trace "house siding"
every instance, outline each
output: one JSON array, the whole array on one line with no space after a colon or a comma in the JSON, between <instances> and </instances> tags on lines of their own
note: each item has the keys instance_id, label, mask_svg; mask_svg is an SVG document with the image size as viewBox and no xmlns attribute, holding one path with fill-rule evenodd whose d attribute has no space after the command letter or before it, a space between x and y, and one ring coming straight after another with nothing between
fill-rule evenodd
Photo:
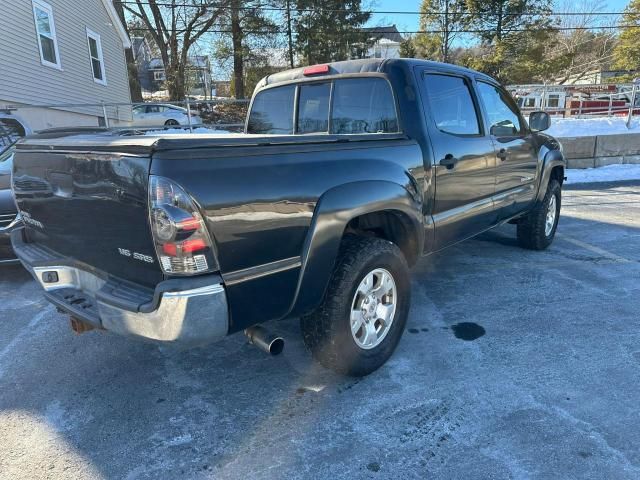
<instances>
[{"instance_id":1,"label":"house siding","mask_svg":"<svg viewBox=\"0 0 640 480\"><path fill-rule=\"evenodd\" d=\"M131 102L123 44L101 0L83 0L82 4L65 0L47 0L53 11L62 71L42 64L40 57L31 0L2 0L0 4L0 17L5 24L10 26L10 35L0 35L0 104L15 105L19 106L18 114L32 124L34 129L73 124L97 125L99 116L103 116L102 107L63 107L64 113L58 116L50 109L43 115L42 109L19 107L23 105L105 103L127 103ZM100 35L102 45L107 86L96 83L93 78L87 43L87 28ZM131 113L129 107L109 107L107 112L112 123L131 121ZM56 125L56 117L64 121L64 125Z\"/></svg>"}]
</instances>

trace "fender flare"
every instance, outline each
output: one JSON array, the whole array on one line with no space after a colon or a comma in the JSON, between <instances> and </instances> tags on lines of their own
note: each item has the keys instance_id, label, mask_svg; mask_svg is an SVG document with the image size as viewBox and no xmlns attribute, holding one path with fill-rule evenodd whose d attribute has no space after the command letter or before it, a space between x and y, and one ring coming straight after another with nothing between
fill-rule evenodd
<instances>
[{"instance_id":1,"label":"fender flare","mask_svg":"<svg viewBox=\"0 0 640 480\"><path fill-rule=\"evenodd\" d=\"M542 166L539 185L536 197L536 201L541 201L544 199L552 170L556 167L559 166L566 170L566 163L563 154L560 150L548 150L544 156L544 160Z\"/></svg>"},{"instance_id":2,"label":"fender flare","mask_svg":"<svg viewBox=\"0 0 640 480\"><path fill-rule=\"evenodd\" d=\"M372 180L348 183L330 189L321 196L316 207L311 225L305 241L298 284L288 316L298 316L306 313L319 305L323 297L335 265L344 232L349 222L356 217L369 213L385 211L399 212L409 218L411 226L416 237L420 254L424 243L424 230L421 211L421 200L418 195L413 195L402 185L389 181Z\"/></svg>"}]
</instances>

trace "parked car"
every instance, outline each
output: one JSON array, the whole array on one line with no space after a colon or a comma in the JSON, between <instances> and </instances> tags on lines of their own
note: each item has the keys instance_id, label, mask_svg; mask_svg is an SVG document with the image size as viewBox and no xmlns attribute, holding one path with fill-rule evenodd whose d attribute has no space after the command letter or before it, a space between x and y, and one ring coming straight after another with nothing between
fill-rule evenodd
<instances>
[{"instance_id":1,"label":"parked car","mask_svg":"<svg viewBox=\"0 0 640 480\"><path fill-rule=\"evenodd\" d=\"M0 153L0 265L15 263L19 262L13 253L10 242L10 235L13 230L19 226L20 221L15 203L11 191L11 173L15 146L10 146Z\"/></svg>"},{"instance_id":2,"label":"parked car","mask_svg":"<svg viewBox=\"0 0 640 480\"><path fill-rule=\"evenodd\" d=\"M282 349L282 340L259 325L271 320L300 316L303 341L322 365L350 375L366 375L381 366L392 354L405 329L411 298L410 268L418 259L507 222L517 225L517 239L524 248L542 251L552 243L558 223L565 163L559 142L540 132L551 125L547 113L532 112L528 125L510 95L495 80L483 74L451 65L411 59L381 60L370 59L315 66L269 75L258 84L251 103L245 135L151 136L124 137L115 132L32 136L17 148L14 175L15 196L26 226L12 234L13 246L23 264L43 287L48 300L70 314L75 331L99 328L161 342L198 346L244 330L251 342L274 354ZM34 198L25 186L38 181L50 185L51 196ZM75 194L86 186L92 186L92 195Z\"/></svg>"},{"instance_id":3,"label":"parked car","mask_svg":"<svg viewBox=\"0 0 640 480\"><path fill-rule=\"evenodd\" d=\"M133 126L140 127L161 127L165 126L170 127L185 126L189 125L189 117L187 109L169 104L155 104L145 105L138 105L133 108ZM197 113L192 111L191 114L191 125L195 125L202 124L202 120Z\"/></svg>"}]
</instances>

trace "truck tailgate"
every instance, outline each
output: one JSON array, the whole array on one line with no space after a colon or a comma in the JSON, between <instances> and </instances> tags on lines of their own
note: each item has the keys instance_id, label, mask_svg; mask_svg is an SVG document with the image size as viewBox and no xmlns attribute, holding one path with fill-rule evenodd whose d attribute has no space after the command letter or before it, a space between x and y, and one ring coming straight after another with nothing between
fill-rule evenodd
<instances>
[{"instance_id":1,"label":"truck tailgate","mask_svg":"<svg viewBox=\"0 0 640 480\"><path fill-rule=\"evenodd\" d=\"M18 207L25 220L25 236L27 241L39 243L74 261L82 263L113 276L151 287L163 279L157 260L148 219L148 182L151 156L144 154L131 154L92 150L53 148L37 148L21 145L16 152L14 163L13 186Z\"/></svg>"}]
</instances>

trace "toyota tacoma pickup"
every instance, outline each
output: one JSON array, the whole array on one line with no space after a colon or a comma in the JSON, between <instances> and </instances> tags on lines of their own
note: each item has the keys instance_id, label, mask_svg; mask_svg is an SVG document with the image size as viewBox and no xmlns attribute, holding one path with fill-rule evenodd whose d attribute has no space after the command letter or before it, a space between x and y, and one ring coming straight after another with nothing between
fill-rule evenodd
<instances>
[{"instance_id":1,"label":"toyota tacoma pickup","mask_svg":"<svg viewBox=\"0 0 640 480\"><path fill-rule=\"evenodd\" d=\"M546 112L534 112L526 122L509 93L490 76L451 65L408 59L336 62L277 73L260 80L251 102L244 133L233 135L138 136L106 130L45 131L19 143L14 161L13 190L25 226L11 233L15 254L44 289L47 299L71 316L76 331L98 328L155 341L190 346L203 345L244 330L252 342L274 352L283 345L260 324L284 318L300 318L304 342L318 362L339 372L360 377L377 369L391 356L405 328L410 304L410 268L418 259L507 222L515 224L520 245L539 251L551 245L558 223L565 163L559 142L541 132L551 124Z\"/></svg>"}]
</instances>

